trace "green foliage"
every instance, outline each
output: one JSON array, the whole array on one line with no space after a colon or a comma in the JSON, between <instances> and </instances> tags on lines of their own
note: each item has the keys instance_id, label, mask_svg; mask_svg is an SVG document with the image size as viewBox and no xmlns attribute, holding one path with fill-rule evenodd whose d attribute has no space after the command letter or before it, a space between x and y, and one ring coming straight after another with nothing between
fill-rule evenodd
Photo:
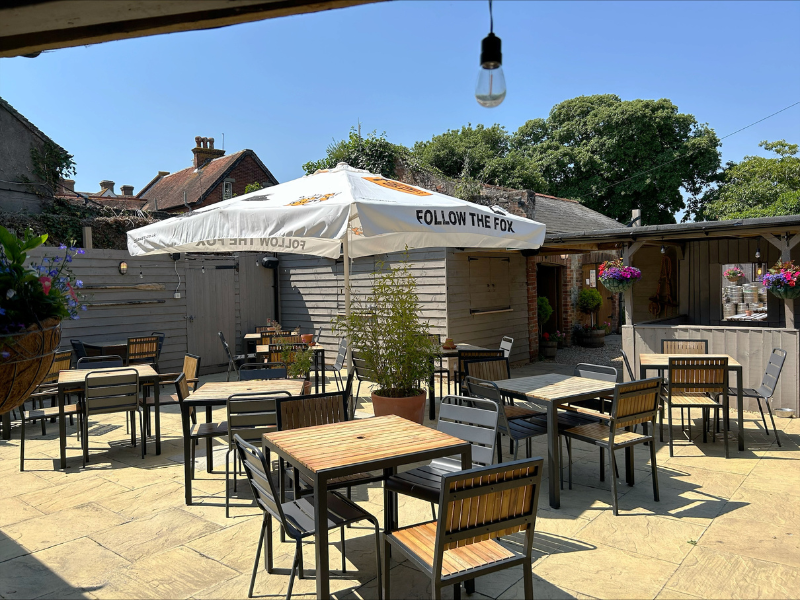
<instances>
[{"instance_id":1,"label":"green foliage","mask_svg":"<svg viewBox=\"0 0 800 600\"><path fill-rule=\"evenodd\" d=\"M33 263L27 264L28 259L27 252L43 244L48 238L47 234L37 236L28 228L20 239L4 228L0 226L0 333L12 333L49 318L76 318L79 307L78 288L82 287L82 282L74 280L69 266L74 256L84 251L63 245L64 257L46 257L40 265Z\"/></svg>"},{"instance_id":2,"label":"green foliage","mask_svg":"<svg viewBox=\"0 0 800 600\"><path fill-rule=\"evenodd\" d=\"M416 281L410 271L407 254L402 262L386 271L382 262L375 273L372 294L368 296L354 296L351 300L351 314L349 318L341 315L333 319L334 330L344 334L350 342L351 348L356 351L365 362L367 368L375 373L378 386L374 393L388 397L410 397L420 393L419 383L428 381L434 368L434 359L439 353L439 344L430 337L429 323L420 318L421 309L416 291Z\"/></svg>"},{"instance_id":3,"label":"green foliage","mask_svg":"<svg viewBox=\"0 0 800 600\"><path fill-rule=\"evenodd\" d=\"M281 354L281 359L287 366L287 373L290 378L304 378L308 377L310 371L313 363L313 348L307 348L301 351L293 350L291 346L283 346Z\"/></svg>"},{"instance_id":4,"label":"green foliage","mask_svg":"<svg viewBox=\"0 0 800 600\"><path fill-rule=\"evenodd\" d=\"M347 140L334 141L326 150L326 157L316 161L311 161L302 165L306 174L311 174L320 169L333 169L338 163L343 162L355 168L364 169L388 178L396 177L395 171L396 157L407 151L404 147L392 144L386 140L385 132L379 135L374 131L368 134L366 138L361 138L355 129L351 129L349 136Z\"/></svg>"},{"instance_id":5,"label":"green foliage","mask_svg":"<svg viewBox=\"0 0 800 600\"><path fill-rule=\"evenodd\" d=\"M539 324L540 328L549 321L554 311L547 297L538 296L537 301L537 312Z\"/></svg>"},{"instance_id":6,"label":"green foliage","mask_svg":"<svg viewBox=\"0 0 800 600\"><path fill-rule=\"evenodd\" d=\"M587 314L594 313L602 304L602 296L596 288L587 287L582 289L579 294L577 303L578 309Z\"/></svg>"},{"instance_id":7,"label":"green foliage","mask_svg":"<svg viewBox=\"0 0 800 600\"><path fill-rule=\"evenodd\" d=\"M30 153L33 165L33 172L36 177L45 186L30 186L37 195L45 197L52 197L58 190L58 182L62 179L68 178L75 175L76 171L73 156L68 153L50 140L46 140L42 145L41 149L35 146L31 147Z\"/></svg>"},{"instance_id":8,"label":"green foliage","mask_svg":"<svg viewBox=\"0 0 800 600\"><path fill-rule=\"evenodd\" d=\"M758 145L766 150L776 153L777 157L746 156L740 163L729 163L719 177L719 186L703 195L691 208L699 220L718 220L765 217L800 214L800 161L797 144L790 144L783 140L773 142L763 141Z\"/></svg>"},{"instance_id":9,"label":"green foliage","mask_svg":"<svg viewBox=\"0 0 800 600\"><path fill-rule=\"evenodd\" d=\"M252 182L254 183L247 184L245 187L244 193L246 194L263 189L261 184L258 182Z\"/></svg>"}]
</instances>

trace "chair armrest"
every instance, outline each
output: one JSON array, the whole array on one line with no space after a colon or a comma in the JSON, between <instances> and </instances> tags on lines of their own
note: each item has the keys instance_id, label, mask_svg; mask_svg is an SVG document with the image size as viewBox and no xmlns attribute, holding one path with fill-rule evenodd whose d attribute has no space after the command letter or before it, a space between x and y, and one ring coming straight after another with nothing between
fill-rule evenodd
<instances>
[{"instance_id":1,"label":"chair armrest","mask_svg":"<svg viewBox=\"0 0 800 600\"><path fill-rule=\"evenodd\" d=\"M602 420L609 421L611 420L611 416L608 414L601 413L590 409L586 409L572 406L559 406L561 409L586 415L598 418Z\"/></svg>"},{"instance_id":2,"label":"chair armrest","mask_svg":"<svg viewBox=\"0 0 800 600\"><path fill-rule=\"evenodd\" d=\"M162 384L167 383L174 383L181 374L182 373L165 373L160 375L160 381Z\"/></svg>"}]
</instances>

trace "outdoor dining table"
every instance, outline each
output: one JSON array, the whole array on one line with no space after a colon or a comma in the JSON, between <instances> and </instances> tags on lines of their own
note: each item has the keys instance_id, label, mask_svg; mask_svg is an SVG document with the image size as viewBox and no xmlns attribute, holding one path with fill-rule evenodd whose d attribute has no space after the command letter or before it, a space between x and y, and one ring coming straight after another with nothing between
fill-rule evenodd
<instances>
[{"instance_id":1,"label":"outdoor dining table","mask_svg":"<svg viewBox=\"0 0 800 600\"><path fill-rule=\"evenodd\" d=\"M731 356L726 354L700 354L696 355L678 354L652 354L639 354L640 368L640 378L644 379L648 370L657 370L662 373L669 369L669 361L670 357L680 358L703 359L728 358L728 370L736 374L737 383L738 439L738 451L744 451L743 395L743 369L741 364ZM729 431L729 403L728 396L726 393L723 397L723 416L725 432ZM729 458L729 451L727 441L727 433L725 433L725 448L726 458Z\"/></svg>"},{"instance_id":2,"label":"outdoor dining table","mask_svg":"<svg viewBox=\"0 0 800 600\"><path fill-rule=\"evenodd\" d=\"M472 467L471 444L462 440L396 416L384 416L264 434L263 446L269 462L269 452L274 452L291 464L313 482L315 517L316 582L317 598L330 598L327 513L327 486L329 480L349 475L380 470L388 477L395 473L398 466L438 458L460 455L463 470ZM384 489L384 532L392 531L398 525L393 522L395 494Z\"/></svg>"},{"instance_id":3,"label":"outdoor dining table","mask_svg":"<svg viewBox=\"0 0 800 600\"><path fill-rule=\"evenodd\" d=\"M491 349L464 343L459 343L453 348L449 348L441 347L441 358L457 358L459 350L485 351ZM429 379L428 395L429 397L429 419L434 422L436 418L435 407L435 395L434 374L432 373Z\"/></svg>"},{"instance_id":4,"label":"outdoor dining table","mask_svg":"<svg viewBox=\"0 0 800 600\"><path fill-rule=\"evenodd\" d=\"M615 383L585 377L571 376L551 373L542 375L503 380L494 382L503 393L540 404L546 408L547 418L547 428L549 501L551 508L560 508L560 462L557 408L566 404L613 394ZM626 480L629 485L633 485L633 459L632 450L629 446L625 451L626 463Z\"/></svg>"},{"instance_id":5,"label":"outdoor dining table","mask_svg":"<svg viewBox=\"0 0 800 600\"><path fill-rule=\"evenodd\" d=\"M127 357L127 353L128 339L126 338L119 339L87 342L83 342L84 347L87 351L87 355L91 356L102 355L117 355L123 358L123 359Z\"/></svg>"},{"instance_id":6,"label":"outdoor dining table","mask_svg":"<svg viewBox=\"0 0 800 600\"><path fill-rule=\"evenodd\" d=\"M161 454L160 423L160 375L148 364L138 364L130 366L80 370L73 369L60 371L57 386L59 414L60 462L60 469L66 469L66 424L64 410L66 393L83 391L87 374L98 371L109 372L134 369L138 372L140 386L151 383L154 391L156 454ZM146 443L146 438L143 431L142 436L142 443Z\"/></svg>"},{"instance_id":7,"label":"outdoor dining table","mask_svg":"<svg viewBox=\"0 0 800 600\"><path fill-rule=\"evenodd\" d=\"M320 380L321 378L322 388L321 392L325 394L326 388L326 384L324 372L324 368L322 369L323 373L322 377L319 376L320 370L319 366L325 364L325 350L321 345L310 346L314 352L314 360L313 364L315 392L320 393ZM269 345L262 345L258 344L255 348L256 355L269 355Z\"/></svg>"},{"instance_id":8,"label":"outdoor dining table","mask_svg":"<svg viewBox=\"0 0 800 600\"><path fill-rule=\"evenodd\" d=\"M228 397L234 394L245 393L261 393L281 391L286 391L294 395L300 395L304 393L304 381L297 379L277 379L273 380L259 380L228 382L207 382L191 392L181 405L182 428L184 440L185 501L187 505L192 505L192 480L191 447L189 410L192 406L198 409L205 406L207 422L211 422L213 407L226 406ZM208 438L206 442L207 460L207 472L213 469L212 439Z\"/></svg>"}]
</instances>

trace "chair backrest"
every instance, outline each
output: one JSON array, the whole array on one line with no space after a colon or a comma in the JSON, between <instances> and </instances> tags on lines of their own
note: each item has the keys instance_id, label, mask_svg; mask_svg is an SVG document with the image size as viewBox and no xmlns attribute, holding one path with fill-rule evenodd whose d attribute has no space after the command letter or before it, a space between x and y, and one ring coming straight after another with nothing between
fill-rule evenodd
<instances>
[{"instance_id":1,"label":"chair backrest","mask_svg":"<svg viewBox=\"0 0 800 600\"><path fill-rule=\"evenodd\" d=\"M319 345L323 330L322 327L318 327L314 335L313 341L317 344Z\"/></svg>"},{"instance_id":2,"label":"chair backrest","mask_svg":"<svg viewBox=\"0 0 800 600\"><path fill-rule=\"evenodd\" d=\"M287 364L280 362L268 362L266 363L246 363L241 366L239 372L239 381L278 379L285 379L288 375Z\"/></svg>"},{"instance_id":3,"label":"chair backrest","mask_svg":"<svg viewBox=\"0 0 800 600\"><path fill-rule=\"evenodd\" d=\"M257 505L263 510L279 520L288 534L293 537L296 531L286 519L279 501L276 500L279 496L270 473L270 462L265 456L262 451L255 446L247 442L238 435L233 435L234 443L238 452Z\"/></svg>"},{"instance_id":4,"label":"chair backrest","mask_svg":"<svg viewBox=\"0 0 800 600\"><path fill-rule=\"evenodd\" d=\"M235 367L235 362L229 346L225 339L223 333L219 330L218 334L225 351L227 357L229 362Z\"/></svg>"},{"instance_id":5,"label":"chair backrest","mask_svg":"<svg viewBox=\"0 0 800 600\"><path fill-rule=\"evenodd\" d=\"M157 360L159 359L161 354L166 335L165 333L161 332L153 331L151 335L158 338L157 351Z\"/></svg>"},{"instance_id":6,"label":"chair backrest","mask_svg":"<svg viewBox=\"0 0 800 600\"><path fill-rule=\"evenodd\" d=\"M186 373L181 373L175 381L176 393L179 403L182 403L190 394L188 379L185 374Z\"/></svg>"},{"instance_id":7,"label":"chair backrest","mask_svg":"<svg viewBox=\"0 0 800 600\"><path fill-rule=\"evenodd\" d=\"M465 361L465 375L473 378L490 381L500 381L510 379L510 368L508 359L503 357L496 357L484 359Z\"/></svg>"},{"instance_id":8,"label":"chair backrest","mask_svg":"<svg viewBox=\"0 0 800 600\"><path fill-rule=\"evenodd\" d=\"M500 409L499 421L501 426L508 430L509 425L508 420L505 414L505 407L508 403L506 396L505 396L494 382L473 377L468 376L464 379L463 383L466 388L466 392L471 397L489 400L496 404Z\"/></svg>"},{"instance_id":9,"label":"chair backrest","mask_svg":"<svg viewBox=\"0 0 800 600\"><path fill-rule=\"evenodd\" d=\"M486 540L513 534L520 531L526 532L523 548L525 556L530 558L543 468L543 458L532 458L460 471L443 476L441 485L439 515L434 550L434 566L441 566L445 550L466 546Z\"/></svg>"},{"instance_id":10,"label":"chair backrest","mask_svg":"<svg viewBox=\"0 0 800 600\"><path fill-rule=\"evenodd\" d=\"M628 358L626 353L622 349L621 351L622 357L630 380L633 381L637 379L635 376Z\"/></svg>"},{"instance_id":11,"label":"chair backrest","mask_svg":"<svg viewBox=\"0 0 800 600\"><path fill-rule=\"evenodd\" d=\"M365 361L358 352L354 351L352 353L353 365L355 374L359 381L377 382L377 374L372 370L368 368Z\"/></svg>"},{"instance_id":12,"label":"chair backrest","mask_svg":"<svg viewBox=\"0 0 800 600\"><path fill-rule=\"evenodd\" d=\"M585 363L580 363L574 367L573 376L589 378L617 383L618 373L616 368L608 366Z\"/></svg>"},{"instance_id":13,"label":"chair backrest","mask_svg":"<svg viewBox=\"0 0 800 600\"><path fill-rule=\"evenodd\" d=\"M337 352L337 355L333 365L336 370L341 370L344 366L346 359L348 344L347 338L342 338L340 341Z\"/></svg>"},{"instance_id":14,"label":"chair backrest","mask_svg":"<svg viewBox=\"0 0 800 600\"><path fill-rule=\"evenodd\" d=\"M284 342L283 340L289 338L281 338L280 342L269 344L268 357L268 362L291 364L295 361L295 356L297 352L305 351L308 347L308 345L303 343L298 340L298 342ZM288 350L288 358L283 354Z\"/></svg>"},{"instance_id":15,"label":"chair backrest","mask_svg":"<svg viewBox=\"0 0 800 600\"><path fill-rule=\"evenodd\" d=\"M192 386L192 390L197 387L197 383L188 381L199 377L199 373L201 360L200 356L189 354L185 354L182 372L187 380L187 384Z\"/></svg>"},{"instance_id":16,"label":"chair backrest","mask_svg":"<svg viewBox=\"0 0 800 600\"><path fill-rule=\"evenodd\" d=\"M138 372L134 369L124 369L126 370L105 371L101 370L88 372L85 379L84 394L84 403L87 413L127 412L136 409L139 403L139 381Z\"/></svg>"},{"instance_id":17,"label":"chair backrest","mask_svg":"<svg viewBox=\"0 0 800 600\"><path fill-rule=\"evenodd\" d=\"M227 404L228 439L230 447L233 447L233 436L238 435L246 441L260 441L262 434L277 430L276 399L281 396L292 396L288 391L276 391L274 392L262 392L235 394L228 397Z\"/></svg>"},{"instance_id":18,"label":"chair backrest","mask_svg":"<svg viewBox=\"0 0 800 600\"><path fill-rule=\"evenodd\" d=\"M501 341L500 348L504 353L505 358L509 358L512 347L514 341L512 337L504 336Z\"/></svg>"},{"instance_id":19,"label":"chair backrest","mask_svg":"<svg viewBox=\"0 0 800 600\"><path fill-rule=\"evenodd\" d=\"M276 344L298 344L302 342L301 334L294 334L290 332L272 333L272 341L269 343Z\"/></svg>"},{"instance_id":20,"label":"chair backrest","mask_svg":"<svg viewBox=\"0 0 800 600\"><path fill-rule=\"evenodd\" d=\"M491 400L478 398L468 398L457 396L448 396L442 399L437 426L437 430L472 443L472 459L474 464L484 465L491 465L493 461L500 409L497 403Z\"/></svg>"},{"instance_id":21,"label":"chair backrest","mask_svg":"<svg viewBox=\"0 0 800 600\"><path fill-rule=\"evenodd\" d=\"M457 360L459 377L462 378L466 375L465 362L478 359L493 358L505 358L504 351L502 350L459 350L457 354Z\"/></svg>"},{"instance_id":22,"label":"chair backrest","mask_svg":"<svg viewBox=\"0 0 800 600\"><path fill-rule=\"evenodd\" d=\"M274 332L274 327L270 326L256 326L255 329L255 333L259 333L260 334Z\"/></svg>"},{"instance_id":23,"label":"chair backrest","mask_svg":"<svg viewBox=\"0 0 800 600\"><path fill-rule=\"evenodd\" d=\"M655 420L658 409L663 380L661 377L616 384L611 412L612 426L617 429Z\"/></svg>"},{"instance_id":24,"label":"chair backrest","mask_svg":"<svg viewBox=\"0 0 800 600\"><path fill-rule=\"evenodd\" d=\"M71 339L70 342L72 346L73 350L75 354L76 360L86 357L87 355L83 342L80 340L75 339Z\"/></svg>"},{"instance_id":25,"label":"chair backrest","mask_svg":"<svg viewBox=\"0 0 800 600\"><path fill-rule=\"evenodd\" d=\"M661 339L661 354L690 354L694 355L701 354L708 354L708 340L700 339Z\"/></svg>"},{"instance_id":26,"label":"chair backrest","mask_svg":"<svg viewBox=\"0 0 800 600\"><path fill-rule=\"evenodd\" d=\"M767 399L773 396L779 378L787 355L786 351L779 348L774 348L772 352L760 386L757 392Z\"/></svg>"},{"instance_id":27,"label":"chair backrest","mask_svg":"<svg viewBox=\"0 0 800 600\"><path fill-rule=\"evenodd\" d=\"M76 369L80 370L95 369L102 369L114 367L120 367L124 366L122 357L117 355L105 355L103 356L83 357L78 359L76 366Z\"/></svg>"},{"instance_id":28,"label":"chair backrest","mask_svg":"<svg viewBox=\"0 0 800 600\"><path fill-rule=\"evenodd\" d=\"M158 348L159 338L156 336L144 336L142 337L136 337L128 338L127 349L127 365L147 363L157 365L158 359Z\"/></svg>"},{"instance_id":29,"label":"chair backrest","mask_svg":"<svg viewBox=\"0 0 800 600\"><path fill-rule=\"evenodd\" d=\"M691 358L669 357L669 396L684 393L727 393L728 379L728 357L704 358Z\"/></svg>"},{"instance_id":30,"label":"chair backrest","mask_svg":"<svg viewBox=\"0 0 800 600\"><path fill-rule=\"evenodd\" d=\"M71 366L72 355L72 351L62 351L55 353L53 362L49 370L42 383L52 383L57 382L59 376L59 372L63 370L69 370Z\"/></svg>"},{"instance_id":31,"label":"chair backrest","mask_svg":"<svg viewBox=\"0 0 800 600\"><path fill-rule=\"evenodd\" d=\"M289 430L341 422L346 421L348 415L345 396L342 392L327 393L298 396L277 399L277 427L279 431Z\"/></svg>"}]
</instances>

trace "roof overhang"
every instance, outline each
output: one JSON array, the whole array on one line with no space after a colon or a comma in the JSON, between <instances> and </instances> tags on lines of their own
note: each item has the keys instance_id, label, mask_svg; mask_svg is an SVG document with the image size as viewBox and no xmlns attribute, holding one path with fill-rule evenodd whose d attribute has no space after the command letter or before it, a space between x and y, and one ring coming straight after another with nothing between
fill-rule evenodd
<instances>
[{"instance_id":1,"label":"roof overhang","mask_svg":"<svg viewBox=\"0 0 800 600\"><path fill-rule=\"evenodd\" d=\"M215 0L124 0L105 1L87 0L6 0L0 4L0 57L34 56L43 51L174 32L207 29L247 22L371 3L382 0Z\"/></svg>"},{"instance_id":2,"label":"roof overhang","mask_svg":"<svg viewBox=\"0 0 800 600\"><path fill-rule=\"evenodd\" d=\"M719 221L705 221L701 222L621 228L587 231L564 234L547 234L540 254L558 254L581 253L600 250L611 250L620 248L626 244L641 241L647 244L680 244L690 241L717 238L737 239L762 236L766 234L772 234L778 236L786 234L792 235L800 233L800 215Z\"/></svg>"}]
</instances>

